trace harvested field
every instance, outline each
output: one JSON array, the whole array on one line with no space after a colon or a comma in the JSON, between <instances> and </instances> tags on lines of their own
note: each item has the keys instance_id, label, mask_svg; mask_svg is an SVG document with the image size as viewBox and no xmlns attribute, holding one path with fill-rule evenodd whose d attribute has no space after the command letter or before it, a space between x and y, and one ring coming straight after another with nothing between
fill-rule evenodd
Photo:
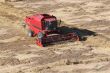
<instances>
[{"instance_id":1,"label":"harvested field","mask_svg":"<svg viewBox=\"0 0 110 73\"><path fill-rule=\"evenodd\" d=\"M110 1L108 0L52 0L54 1L46 0L19 0L21 1L17 1L11 2L9 1L5 3L0 2L0 73L109 73L110 71ZM38 13L46 13L55 15L57 18L62 20L62 24L60 25L64 25L68 27L69 28L65 28L65 30L71 30L77 33L80 37L84 38L83 40L76 42L72 42L68 41L56 43L53 44L43 48L39 47L35 44L35 39L37 38L31 38L26 35L26 31L21 26L22 23L24 18L29 15L35 14Z\"/></svg>"}]
</instances>

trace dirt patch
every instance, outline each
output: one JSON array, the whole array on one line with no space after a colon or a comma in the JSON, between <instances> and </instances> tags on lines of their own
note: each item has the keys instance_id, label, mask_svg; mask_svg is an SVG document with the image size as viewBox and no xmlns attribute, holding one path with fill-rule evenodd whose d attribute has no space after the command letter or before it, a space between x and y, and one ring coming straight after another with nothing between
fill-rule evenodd
<instances>
[{"instance_id":1,"label":"dirt patch","mask_svg":"<svg viewBox=\"0 0 110 73\"><path fill-rule=\"evenodd\" d=\"M5 58L0 58L0 66L7 65L17 65L21 62L17 59L15 58L7 58L3 57Z\"/></svg>"},{"instance_id":2,"label":"dirt patch","mask_svg":"<svg viewBox=\"0 0 110 73\"><path fill-rule=\"evenodd\" d=\"M110 59L110 33L109 35L110 27L109 22L110 22L109 18L110 10L109 0L80 0L57 0L53 1L45 0L47 1L41 0L34 0L28 1L30 0L24 0L24 1L2 3L0 3L0 72L7 73L99 73L97 72L109 73L110 69L109 63ZM21 27L21 22L22 24L24 17L36 13L47 13L55 15L57 18L62 20L62 22L61 26L65 25L66 27L61 30L65 30L65 34L69 30L76 33L81 37L85 39L78 41L80 42L74 42L68 41L55 43L44 48L38 47L35 43L36 37L30 38L25 34L25 30Z\"/></svg>"},{"instance_id":3,"label":"dirt patch","mask_svg":"<svg viewBox=\"0 0 110 73\"><path fill-rule=\"evenodd\" d=\"M4 28L0 29L0 36L7 34L7 29L2 29Z\"/></svg>"},{"instance_id":4,"label":"dirt patch","mask_svg":"<svg viewBox=\"0 0 110 73\"><path fill-rule=\"evenodd\" d=\"M8 43L16 41L20 39L20 37L18 36L10 38L9 39L1 40L0 39L0 43Z\"/></svg>"}]
</instances>

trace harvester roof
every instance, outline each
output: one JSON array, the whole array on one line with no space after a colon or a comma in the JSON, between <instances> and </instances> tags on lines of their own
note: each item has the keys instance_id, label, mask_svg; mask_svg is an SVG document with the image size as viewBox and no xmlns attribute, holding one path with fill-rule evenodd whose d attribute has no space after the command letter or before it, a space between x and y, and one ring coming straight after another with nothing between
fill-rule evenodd
<instances>
[{"instance_id":1,"label":"harvester roof","mask_svg":"<svg viewBox=\"0 0 110 73\"><path fill-rule=\"evenodd\" d=\"M56 17L46 14L35 14L37 15L33 15L32 18L36 19L34 20L39 20L39 21L46 18L48 19L49 18L54 18Z\"/></svg>"}]
</instances>

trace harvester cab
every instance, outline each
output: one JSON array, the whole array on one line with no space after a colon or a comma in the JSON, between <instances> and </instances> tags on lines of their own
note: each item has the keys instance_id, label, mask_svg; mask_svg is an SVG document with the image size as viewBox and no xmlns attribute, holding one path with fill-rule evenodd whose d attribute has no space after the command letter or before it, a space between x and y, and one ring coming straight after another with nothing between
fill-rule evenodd
<instances>
[{"instance_id":1,"label":"harvester cab","mask_svg":"<svg viewBox=\"0 0 110 73\"><path fill-rule=\"evenodd\" d=\"M57 30L58 26L58 23L56 18L45 18L43 22L44 28L44 30Z\"/></svg>"},{"instance_id":2,"label":"harvester cab","mask_svg":"<svg viewBox=\"0 0 110 73\"><path fill-rule=\"evenodd\" d=\"M70 40L70 39L79 40L79 37L74 33L63 34L60 30L61 27L59 25L60 23L55 16L47 14L35 14L37 15L33 15L25 18L25 23L28 28L28 35L32 37L32 36L36 36L37 34L36 44L43 47L47 45L49 43L61 41Z\"/></svg>"}]
</instances>

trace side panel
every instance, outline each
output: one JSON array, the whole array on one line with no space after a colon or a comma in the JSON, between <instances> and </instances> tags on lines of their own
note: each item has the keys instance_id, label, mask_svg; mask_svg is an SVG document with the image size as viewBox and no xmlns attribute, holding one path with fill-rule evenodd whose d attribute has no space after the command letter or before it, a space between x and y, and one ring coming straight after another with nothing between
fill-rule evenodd
<instances>
[{"instance_id":1,"label":"side panel","mask_svg":"<svg viewBox=\"0 0 110 73\"><path fill-rule=\"evenodd\" d=\"M39 33L42 29L41 26L41 22L33 19L32 18L30 19L31 18L26 18L25 21L27 24L30 30L32 30L34 33L34 35L38 34L38 31Z\"/></svg>"}]
</instances>

